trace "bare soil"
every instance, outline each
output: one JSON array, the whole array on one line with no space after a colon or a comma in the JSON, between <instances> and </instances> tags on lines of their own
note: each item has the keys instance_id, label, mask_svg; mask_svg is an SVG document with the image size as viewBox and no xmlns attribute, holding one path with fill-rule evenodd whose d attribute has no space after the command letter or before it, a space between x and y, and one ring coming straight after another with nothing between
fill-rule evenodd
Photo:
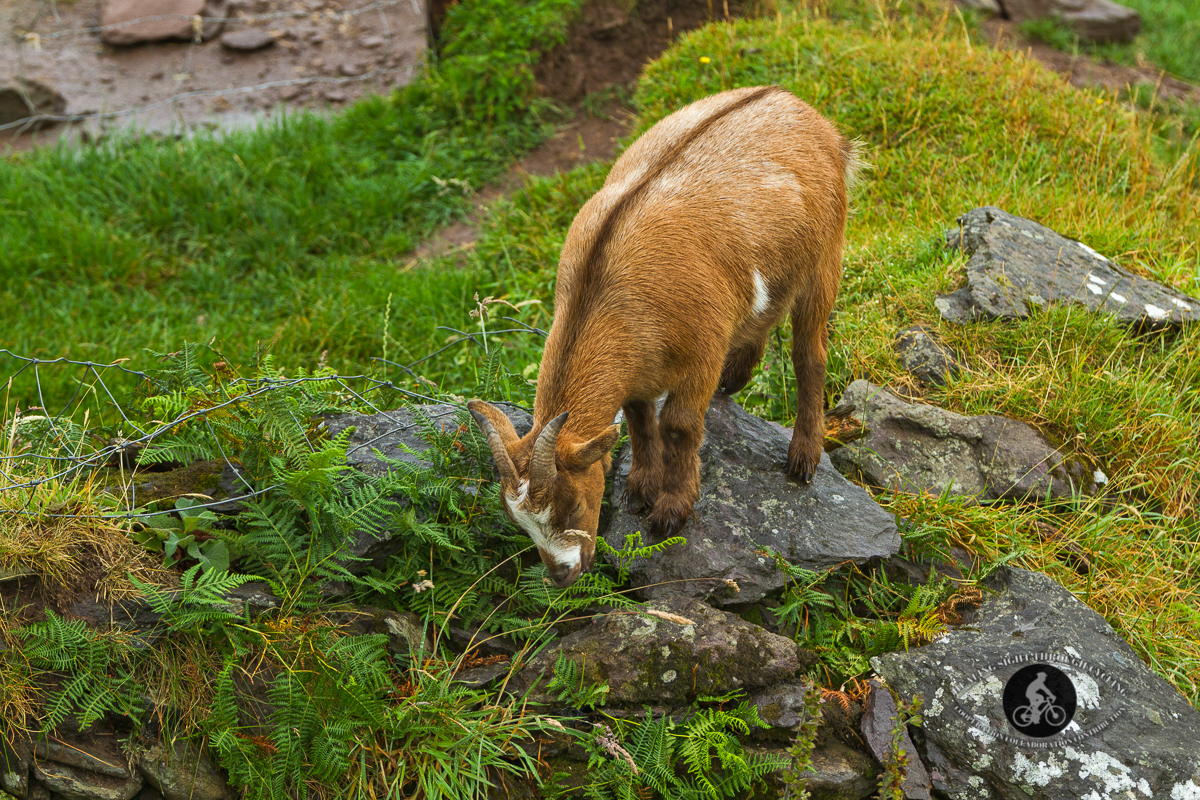
<instances>
[{"instance_id":1,"label":"bare soil","mask_svg":"<svg viewBox=\"0 0 1200 800\"><path fill-rule=\"evenodd\" d=\"M426 47L426 15L422 0L229 0L224 5L223 33L256 28L269 34L273 43L253 51L232 50L221 45L218 36L200 43L170 41L121 46L102 44L97 33L86 30L99 24L103 0L52 1L38 0L0 0L0 26L18 35L0 37L0 80L16 76L33 79L56 90L67 100L66 115L119 114L36 130L0 132L0 152L51 143L64 136L94 138L109 130L130 127L157 132L183 132L197 127L228 129L255 125L279 108L323 108L340 106L364 95L408 82L420 66ZM21 36L36 33L36 41Z\"/></svg>"}]
</instances>

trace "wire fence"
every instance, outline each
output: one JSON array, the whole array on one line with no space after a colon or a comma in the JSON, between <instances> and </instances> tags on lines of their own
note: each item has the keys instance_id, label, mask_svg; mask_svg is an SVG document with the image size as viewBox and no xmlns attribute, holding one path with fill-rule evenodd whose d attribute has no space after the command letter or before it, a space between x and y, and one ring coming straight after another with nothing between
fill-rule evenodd
<instances>
[{"instance_id":1,"label":"wire fence","mask_svg":"<svg viewBox=\"0 0 1200 800\"><path fill-rule=\"evenodd\" d=\"M207 26L230 24L244 25L272 21L306 19L338 26L344 30L356 19L371 12L378 13L385 42L391 43L393 34L384 10L398 6L407 6L428 25L425 11L417 0L374 0L370 3L348 10L286 10L230 16L211 16L176 14L163 14L140 17L105 25L94 25L44 32L34 30L36 23L12 25L9 37L16 48L16 75L11 87L19 93L27 108L36 112L38 106L29 87L36 79L31 77L26 58L28 51L38 52L80 37L98 36L106 32L149 23L174 20L189 23L192 34L184 59L190 68L194 49L203 45L202 33ZM318 75L272 80L238 86L181 91L159 99L119 109L73 113L35 113L0 125L0 132L13 131L18 135L46 124L98 122L141 115L169 106L178 111L181 103L200 98L215 98L259 93L279 88L368 83L377 79L401 76L404 83L411 79L417 64L368 70L358 75L330 76ZM51 3L55 19L59 19L56 4Z\"/></svg>"},{"instance_id":2,"label":"wire fence","mask_svg":"<svg viewBox=\"0 0 1200 800\"><path fill-rule=\"evenodd\" d=\"M129 481L124 507L100 513L70 513L35 507L37 487L69 482L101 470L137 470L137 453L188 424L203 423L219 449L224 471L240 483L241 493L192 505L196 509L230 509L230 504L248 501L281 488L278 484L256 489L245 477L243 468L225 450L209 419L234 406L319 381L366 413L383 415L393 423L382 433L349 449L346 456L375 445L382 439L415 428L419 423L395 415L395 401L444 406L447 410L427 410L427 416L434 421L466 408L463 402L413 390L384 377L367 374L302 375L294 378L235 378L225 382L227 400L187 409L168 420L147 420L129 411L133 403L119 399L104 377L111 370L135 380L138 387L151 393L167 390L154 373L127 368L122 362L106 363L65 358L43 359L20 355L0 347L0 354L21 363L0 387L0 519L0 526L13 516L53 519L134 520L162 514L139 510L134 481ZM487 348L488 336L518 333L545 336L545 331L505 317L519 327L470 333L444 327L459 338L407 365L376 357L372 361L428 383L414 368L444 351L467 342ZM48 410L42 387L42 374L47 368L79 370L76 392L55 411ZM36 452L23 440L30 425L41 426L52 445L51 452ZM26 395L37 398L38 406L10 408L12 389L22 381L31 388ZM114 415L112 425L90 419L93 411ZM98 446L95 439L118 426L121 432ZM85 409L78 401L83 393L98 399ZM18 503L6 502L21 490L26 490ZM502 402L498 404L528 410L519 404ZM41 464L42 468L29 469L31 464Z\"/></svg>"}]
</instances>

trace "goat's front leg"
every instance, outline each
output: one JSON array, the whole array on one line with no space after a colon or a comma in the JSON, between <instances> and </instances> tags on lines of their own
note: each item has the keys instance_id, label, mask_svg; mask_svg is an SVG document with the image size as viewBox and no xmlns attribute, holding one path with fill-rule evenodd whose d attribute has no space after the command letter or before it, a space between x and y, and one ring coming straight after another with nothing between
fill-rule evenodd
<instances>
[{"instance_id":1,"label":"goat's front leg","mask_svg":"<svg viewBox=\"0 0 1200 800\"><path fill-rule=\"evenodd\" d=\"M658 537L672 536L680 531L694 512L694 505L699 496L700 470L699 451L704 435L704 416L713 387L708 387L708 392L696 391L673 393L668 397L659 416L659 429L662 441L662 473L659 494L647 522L651 533Z\"/></svg>"},{"instance_id":2,"label":"goat's front leg","mask_svg":"<svg viewBox=\"0 0 1200 800\"><path fill-rule=\"evenodd\" d=\"M654 402L647 400L632 400L622 405L628 428L632 453L630 469L623 498L632 512L640 513L653 507L659 492L662 469L663 448L656 419Z\"/></svg>"}]
</instances>

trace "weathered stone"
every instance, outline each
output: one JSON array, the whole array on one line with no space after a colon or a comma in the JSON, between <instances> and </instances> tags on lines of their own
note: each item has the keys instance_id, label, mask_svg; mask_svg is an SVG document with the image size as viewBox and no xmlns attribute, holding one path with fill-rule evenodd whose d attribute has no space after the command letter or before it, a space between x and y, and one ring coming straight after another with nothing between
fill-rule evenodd
<instances>
[{"instance_id":1,"label":"weathered stone","mask_svg":"<svg viewBox=\"0 0 1200 800\"><path fill-rule=\"evenodd\" d=\"M892 732L896 722L897 706L890 692L877 680L873 680L871 692L868 696L866 709L861 722L863 736L877 760L884 764L892 755ZM930 778L906 729L901 735L900 743L906 755L904 786L905 797L915 800L932 800Z\"/></svg>"},{"instance_id":2,"label":"weathered stone","mask_svg":"<svg viewBox=\"0 0 1200 800\"><path fill-rule=\"evenodd\" d=\"M639 593L645 599L680 594L703 597L718 605L753 602L784 586L788 574L776 564L776 554L794 566L818 570L850 560L859 562L896 553L900 542L894 519L863 490L849 483L831 467L828 456L824 454L811 485L788 479L783 471L791 433L780 425L749 415L734 400L719 394L713 398L706 415L706 439L700 451L701 485L695 515L682 532L688 543L633 563L630 570L631 585L643 587ZM615 550L623 547L627 535L644 529L644 518L618 505L604 538ZM627 445L616 459L613 498L621 498L629 470L630 450ZM657 541L644 535L643 543Z\"/></svg>"},{"instance_id":3,"label":"weathered stone","mask_svg":"<svg viewBox=\"0 0 1200 800\"><path fill-rule=\"evenodd\" d=\"M0 583L12 580L17 580L29 577L33 577L35 573L27 569L21 567L11 568L0 566Z\"/></svg>"},{"instance_id":4,"label":"weathered stone","mask_svg":"<svg viewBox=\"0 0 1200 800\"><path fill-rule=\"evenodd\" d=\"M227 31L220 36L220 44L227 49L241 51L251 51L261 49L274 44L276 40L267 31L259 28L247 28L235 31Z\"/></svg>"},{"instance_id":5,"label":"weathered stone","mask_svg":"<svg viewBox=\"0 0 1200 800\"><path fill-rule=\"evenodd\" d=\"M960 228L946 232L948 246L962 248L969 257L966 267L967 284L952 294L938 296L935 304L944 319L963 324L977 319L1025 319L1035 309L1054 303L1068 302L1113 315L1119 321L1150 329L1200 320L1200 301L1126 271L1082 243L1066 238L1035 222L1015 216L994 207L980 207L958 218Z\"/></svg>"},{"instance_id":6,"label":"weathered stone","mask_svg":"<svg viewBox=\"0 0 1200 800\"><path fill-rule=\"evenodd\" d=\"M211 39L219 31L220 23L205 21L205 17L223 17L224 4L203 0L105 0L101 10L101 26L108 28L100 32L100 39L107 44L126 45L172 39L192 40L196 37L195 20L198 16L201 20L200 39Z\"/></svg>"},{"instance_id":7,"label":"weathered stone","mask_svg":"<svg viewBox=\"0 0 1200 800\"><path fill-rule=\"evenodd\" d=\"M34 752L35 757L43 761L52 761L82 770L127 780L132 776L126 764L124 755L114 747L100 747L102 740L98 739L92 743L85 740L64 742L53 740L40 740L35 743Z\"/></svg>"},{"instance_id":8,"label":"weathered stone","mask_svg":"<svg viewBox=\"0 0 1200 800\"><path fill-rule=\"evenodd\" d=\"M157 743L140 755L137 767L148 784L160 791L166 800L231 800L236 795L229 786L222 772L213 765L204 749L197 742L177 741L171 744Z\"/></svg>"},{"instance_id":9,"label":"weathered stone","mask_svg":"<svg viewBox=\"0 0 1200 800\"><path fill-rule=\"evenodd\" d=\"M386 634L388 638L387 649L394 657L408 659L420 653L433 654L433 644L420 618L412 612L398 612L387 609L371 607L361 607L354 609L329 612L330 618L344 628L346 632L354 635L375 634Z\"/></svg>"},{"instance_id":10,"label":"weathered stone","mask_svg":"<svg viewBox=\"0 0 1200 800\"><path fill-rule=\"evenodd\" d=\"M826 738L813 749L809 761L814 770L801 774L803 786L809 791L811 800L861 800L876 793L878 768L870 758L831 738ZM750 757L774 756L790 763L791 757L787 748L776 745L751 743L745 746L745 754ZM765 790L747 796L759 800L788 796L778 773L765 775Z\"/></svg>"},{"instance_id":11,"label":"weathered stone","mask_svg":"<svg viewBox=\"0 0 1200 800\"><path fill-rule=\"evenodd\" d=\"M1055 17L1074 30L1082 39L1097 42L1131 42L1141 30L1141 18L1138 11L1108 0L1003 0L1003 9L1007 16L1014 21Z\"/></svg>"},{"instance_id":12,"label":"weathered stone","mask_svg":"<svg viewBox=\"0 0 1200 800\"><path fill-rule=\"evenodd\" d=\"M66 112L66 100L59 92L42 82L17 77L7 79L0 79L0 125L7 124L39 115L60 116ZM31 128L36 130L47 123L31 123Z\"/></svg>"},{"instance_id":13,"label":"weathered stone","mask_svg":"<svg viewBox=\"0 0 1200 800\"><path fill-rule=\"evenodd\" d=\"M949 380L958 376L964 370L961 357L953 350L942 343L931 330L921 325L914 325L897 334L895 346L903 366L923 383L930 385L946 386Z\"/></svg>"},{"instance_id":14,"label":"weathered stone","mask_svg":"<svg viewBox=\"0 0 1200 800\"><path fill-rule=\"evenodd\" d=\"M133 774L123 778L98 773L60 763L34 760L33 765L33 773L37 780L52 792L67 800L130 800L142 789L143 781L141 775Z\"/></svg>"},{"instance_id":15,"label":"weathered stone","mask_svg":"<svg viewBox=\"0 0 1200 800\"><path fill-rule=\"evenodd\" d=\"M1044 574L1003 567L986 580L987 598L971 619L930 644L872 658L871 665L902 698L923 697L923 742L935 789L954 800L1076 800L1080 798L1191 798L1200 796L1200 715L1172 685L1151 671L1105 620ZM1004 706L1005 685L1019 670L1035 665L1051 665L1070 678L1076 705L1065 729L1048 736L1028 737L1007 718Z\"/></svg>"},{"instance_id":16,"label":"weathered stone","mask_svg":"<svg viewBox=\"0 0 1200 800\"><path fill-rule=\"evenodd\" d=\"M583 670L583 681L607 683L610 687L609 703L658 704L684 703L697 695L714 695L768 685L791 677L798 668L796 643L689 597L673 597L651 602L641 609L612 611L543 650L515 675L508 688L519 695L537 684L529 696L542 702L556 700L545 690L560 652Z\"/></svg>"},{"instance_id":17,"label":"weathered stone","mask_svg":"<svg viewBox=\"0 0 1200 800\"><path fill-rule=\"evenodd\" d=\"M872 486L913 493L947 494L984 500L1069 497L1078 492L1090 493L1095 487L1085 468L1069 469L1062 456L1029 425L1006 417L990 415L968 417L933 406L905 402L886 390L861 379L849 385L838 406L849 406L870 432L867 436L832 453L832 463L842 472Z\"/></svg>"},{"instance_id":18,"label":"weathered stone","mask_svg":"<svg viewBox=\"0 0 1200 800\"><path fill-rule=\"evenodd\" d=\"M805 719L805 707L804 698L810 684L807 680L797 680L780 682L754 694L751 699L758 708L759 716L773 727L791 730Z\"/></svg>"},{"instance_id":19,"label":"weathered stone","mask_svg":"<svg viewBox=\"0 0 1200 800\"><path fill-rule=\"evenodd\" d=\"M810 761L816 773L804 780L812 800L859 800L876 793L878 768L871 758L831 738L813 749Z\"/></svg>"},{"instance_id":20,"label":"weathered stone","mask_svg":"<svg viewBox=\"0 0 1200 800\"><path fill-rule=\"evenodd\" d=\"M477 429L464 408L441 404L418 406L370 415L342 414L328 416L323 423L330 436L336 436L351 426L355 429L348 440L347 463L371 476L382 476L391 466L381 456L412 465L427 464L421 454L430 446L419 434L421 414L443 433L459 431L463 436L475 436ZM399 551L400 543L387 533L377 537L362 531L347 551L351 555L367 561L349 561L347 565L352 572L362 572L373 562ZM518 434L523 436L533 426L529 413L501 404L496 405L505 410ZM466 482L463 487L467 492L477 491L474 482ZM414 452L402 450L401 445ZM489 461L488 468L494 470Z\"/></svg>"},{"instance_id":21,"label":"weathered stone","mask_svg":"<svg viewBox=\"0 0 1200 800\"><path fill-rule=\"evenodd\" d=\"M6 736L0 736L0 788L19 798L26 798L29 790L29 776L32 763L32 755L30 743L18 735L10 742Z\"/></svg>"}]
</instances>

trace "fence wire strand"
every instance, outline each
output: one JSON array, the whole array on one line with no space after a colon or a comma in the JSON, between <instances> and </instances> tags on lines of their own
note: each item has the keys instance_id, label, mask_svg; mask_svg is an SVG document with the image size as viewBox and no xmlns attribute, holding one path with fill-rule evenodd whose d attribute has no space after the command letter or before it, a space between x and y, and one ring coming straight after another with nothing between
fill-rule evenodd
<instances>
[{"instance_id":1,"label":"fence wire strand","mask_svg":"<svg viewBox=\"0 0 1200 800\"><path fill-rule=\"evenodd\" d=\"M0 347L0 354L22 363L0 387L4 394L4 417L0 421L0 494L68 481L104 468L120 468L122 492L129 491L127 509L93 513L62 513L31 509L37 492L28 491L22 507L0 507L0 526L5 517L19 516L52 519L78 519L128 521L160 516L166 511L138 512L133 476L138 467L126 467L124 460L188 423L201 421L215 445L225 469L244 490L240 495L198 503L191 508L228 510L232 504L247 502L281 488L280 483L257 490L246 478L244 468L231 457L209 419L212 415L267 394L315 382L329 383L334 393L349 398L373 414L382 415L394 424L386 431L347 450L347 456L376 445L381 439L416 427L416 422L403 422L373 396L384 391L396 393L410 402L451 406L449 410L429 415L435 421L465 408L464 403L415 391L374 375L308 375L292 378L256 378L234 377L224 384L230 392L241 392L209 407L188 409L167 420L150 420L142 424L129 416L103 378L110 368L135 378L140 385L161 391L167 388L150 373L121 366L124 359L110 363L65 358L43 359L21 355ZM94 432L72 420L81 407L76 402L84 387L100 404L99 411L114 409L125 428L103 446L85 452L85 443ZM46 409L40 367L79 368L82 372L74 397L55 415ZM45 421L58 453L11 452L22 424ZM8 401L15 379L30 371L39 405L10 411ZM469 343L480 345L483 334L457 331L459 338L408 365L377 358L371 360L392 366L421 381L412 368L454 345ZM31 477L19 475L20 465L40 462L56 465L47 474ZM527 326L486 332L490 335L506 333L533 333L545 336L540 329ZM288 409L297 428L303 430L307 424ZM499 400L499 404L529 411L520 405ZM125 475L126 468L132 469L127 481Z\"/></svg>"}]
</instances>

